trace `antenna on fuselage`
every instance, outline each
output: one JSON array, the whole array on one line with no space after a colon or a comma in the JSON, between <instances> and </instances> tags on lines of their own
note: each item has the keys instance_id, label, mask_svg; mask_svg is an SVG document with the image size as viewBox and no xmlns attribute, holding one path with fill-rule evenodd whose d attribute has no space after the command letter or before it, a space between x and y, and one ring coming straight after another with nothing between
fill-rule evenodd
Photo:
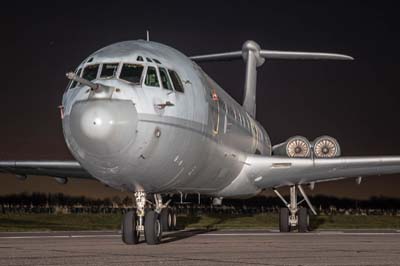
<instances>
[{"instance_id":1,"label":"antenna on fuselage","mask_svg":"<svg viewBox=\"0 0 400 266\"><path fill-rule=\"evenodd\" d=\"M149 30L146 30L146 39L149 43L150 40L149 35Z\"/></svg>"}]
</instances>

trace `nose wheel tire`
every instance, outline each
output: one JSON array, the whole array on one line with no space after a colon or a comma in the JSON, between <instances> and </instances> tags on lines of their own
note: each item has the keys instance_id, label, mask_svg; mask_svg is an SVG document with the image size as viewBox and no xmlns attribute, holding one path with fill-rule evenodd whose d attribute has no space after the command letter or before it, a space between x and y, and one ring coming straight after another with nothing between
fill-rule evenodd
<instances>
[{"instance_id":1,"label":"nose wheel tire","mask_svg":"<svg viewBox=\"0 0 400 266\"><path fill-rule=\"evenodd\" d=\"M176 210L172 209L169 210L171 214L171 231L173 230L177 230L177 219Z\"/></svg>"},{"instance_id":2,"label":"nose wheel tire","mask_svg":"<svg viewBox=\"0 0 400 266\"><path fill-rule=\"evenodd\" d=\"M171 231L173 230L172 219L173 219L172 214L172 210L168 208L163 208L160 214L160 218L162 227L162 231Z\"/></svg>"},{"instance_id":3,"label":"nose wheel tire","mask_svg":"<svg viewBox=\"0 0 400 266\"><path fill-rule=\"evenodd\" d=\"M280 232L288 232L290 231L289 218L289 209L287 208L281 208L279 214L279 226Z\"/></svg>"},{"instance_id":4,"label":"nose wheel tire","mask_svg":"<svg viewBox=\"0 0 400 266\"><path fill-rule=\"evenodd\" d=\"M301 232L307 232L309 228L309 217L307 208L300 208L298 212L298 231Z\"/></svg>"},{"instance_id":5,"label":"nose wheel tire","mask_svg":"<svg viewBox=\"0 0 400 266\"><path fill-rule=\"evenodd\" d=\"M138 243L139 242L140 232L136 230L137 218L136 211L134 210L126 213L123 218L122 223L121 229L122 233L122 239L125 244L130 245L134 245Z\"/></svg>"},{"instance_id":6,"label":"nose wheel tire","mask_svg":"<svg viewBox=\"0 0 400 266\"><path fill-rule=\"evenodd\" d=\"M151 210L146 213L145 218L144 232L146 243L150 245L155 245L160 243L161 242L162 234L162 226L160 216L157 212Z\"/></svg>"}]
</instances>

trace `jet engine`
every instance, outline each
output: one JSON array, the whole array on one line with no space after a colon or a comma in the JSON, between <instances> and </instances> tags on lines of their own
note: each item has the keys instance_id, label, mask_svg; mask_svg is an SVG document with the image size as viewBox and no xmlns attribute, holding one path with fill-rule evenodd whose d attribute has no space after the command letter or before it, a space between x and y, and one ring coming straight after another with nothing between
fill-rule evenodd
<instances>
[{"instance_id":1,"label":"jet engine","mask_svg":"<svg viewBox=\"0 0 400 266\"><path fill-rule=\"evenodd\" d=\"M294 136L292 137L291 137L286 141L282 143L276 145L272 147L273 153L274 155L292 157L302 158L306 158L310 157L311 153L311 147L310 143L305 137L301 136Z\"/></svg>"},{"instance_id":2,"label":"jet engine","mask_svg":"<svg viewBox=\"0 0 400 266\"><path fill-rule=\"evenodd\" d=\"M313 141L313 150L315 157L320 158L331 158L338 157L342 154L341 153L340 147L338 142L335 138L328 136L320 136Z\"/></svg>"}]
</instances>

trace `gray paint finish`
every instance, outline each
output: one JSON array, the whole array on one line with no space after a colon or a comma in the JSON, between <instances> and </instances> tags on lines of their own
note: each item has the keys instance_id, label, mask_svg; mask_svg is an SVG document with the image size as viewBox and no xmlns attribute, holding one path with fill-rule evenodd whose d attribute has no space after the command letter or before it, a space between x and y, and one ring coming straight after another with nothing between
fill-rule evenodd
<instances>
[{"instance_id":1,"label":"gray paint finish","mask_svg":"<svg viewBox=\"0 0 400 266\"><path fill-rule=\"evenodd\" d=\"M116 43L94 52L76 68L81 69L89 65L100 64L100 72L104 63L119 63L115 77L103 78L97 77L89 83L83 82L75 88L67 88L62 99L64 114L62 123L66 144L77 162L37 161L24 162L14 161L0 162L0 171L8 173L62 177L94 178L116 189L130 191L144 191L150 193L165 193L169 192L198 193L227 197L243 197L252 196L267 188L377 174L400 173L400 157L344 157L328 159L300 158L290 158L271 156L271 144L266 130L255 120L256 68L262 65L265 59L353 59L347 56L334 54L273 51L263 50L253 41L246 42L242 51L193 57L189 58L173 48L158 43L139 40ZM244 106L237 103L193 61L235 60L242 58L247 62ZM176 71L181 79L184 92L153 86L146 82L143 73L140 83L134 84L118 78L123 63L142 65L144 74L151 66L157 70L157 77L160 82L159 67ZM139 55L145 61L137 61ZM153 62L147 62L146 58L150 58Z\"/></svg>"}]
</instances>

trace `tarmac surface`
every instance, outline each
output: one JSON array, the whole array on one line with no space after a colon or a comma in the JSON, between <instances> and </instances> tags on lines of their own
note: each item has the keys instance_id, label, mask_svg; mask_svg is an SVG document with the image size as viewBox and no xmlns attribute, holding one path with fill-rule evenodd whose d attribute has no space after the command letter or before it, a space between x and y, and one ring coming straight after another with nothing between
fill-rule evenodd
<instances>
[{"instance_id":1,"label":"tarmac surface","mask_svg":"<svg viewBox=\"0 0 400 266\"><path fill-rule=\"evenodd\" d=\"M124 245L117 231L63 232L11 233L0 233L0 265L210 265L361 265L400 265L400 231L393 230L365 231L360 230L330 231L321 231L309 233L281 233L265 230L236 230L214 231L188 230L169 233L163 237L163 241L160 245L150 246L145 243L143 238L140 244L133 246Z\"/></svg>"}]
</instances>

